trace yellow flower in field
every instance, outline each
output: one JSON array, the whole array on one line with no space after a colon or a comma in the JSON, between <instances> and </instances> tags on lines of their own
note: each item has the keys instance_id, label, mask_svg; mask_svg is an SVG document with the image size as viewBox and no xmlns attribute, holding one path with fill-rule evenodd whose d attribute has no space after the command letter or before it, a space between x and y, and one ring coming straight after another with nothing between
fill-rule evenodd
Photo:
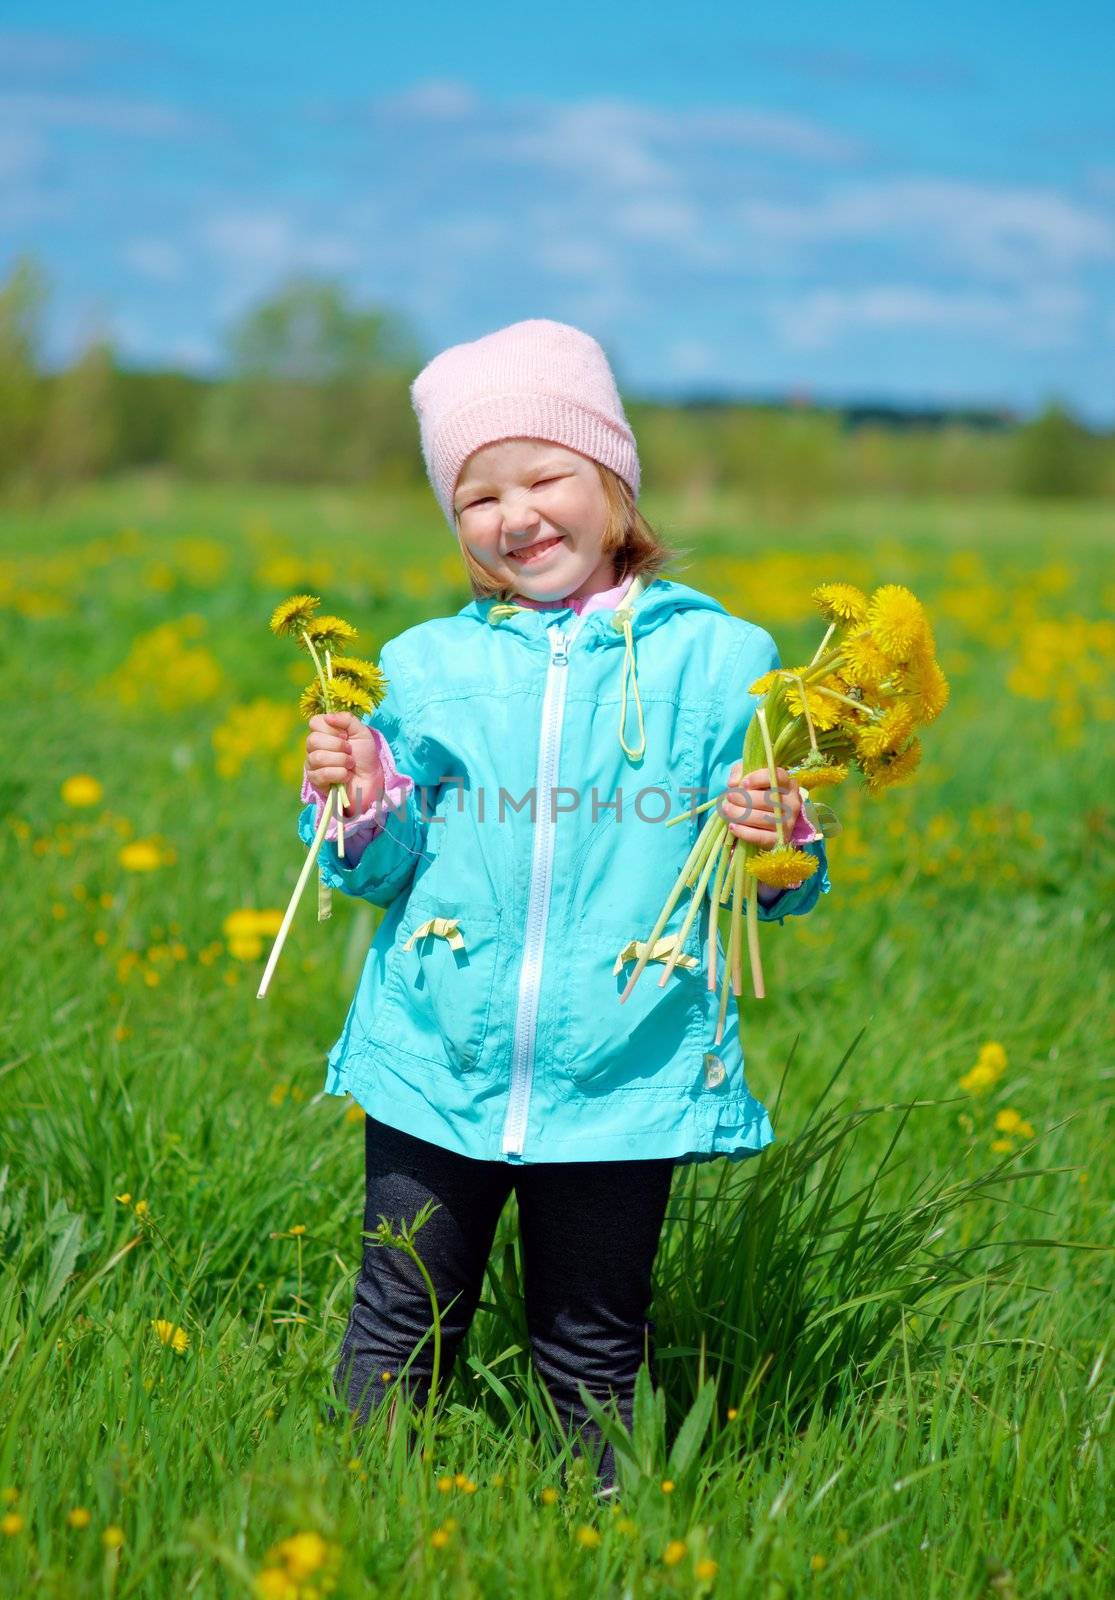
<instances>
[{"instance_id":1,"label":"yellow flower in field","mask_svg":"<svg viewBox=\"0 0 1115 1600\"><path fill-rule=\"evenodd\" d=\"M711 1558L706 1557L697 1561L694 1566L694 1574L698 1579L709 1580L715 1577L718 1571L718 1563Z\"/></svg>"},{"instance_id":2,"label":"yellow flower in field","mask_svg":"<svg viewBox=\"0 0 1115 1600\"><path fill-rule=\"evenodd\" d=\"M125 1192L114 1196L117 1201L125 1205L131 1204L131 1192Z\"/></svg>"},{"instance_id":3,"label":"yellow flower in field","mask_svg":"<svg viewBox=\"0 0 1115 1600\"><path fill-rule=\"evenodd\" d=\"M809 852L786 845L768 848L745 860L745 871L763 883L781 888L797 884L812 876L818 870L818 858Z\"/></svg>"},{"instance_id":4,"label":"yellow flower in field","mask_svg":"<svg viewBox=\"0 0 1115 1600\"><path fill-rule=\"evenodd\" d=\"M662 1557L664 1564L670 1567L677 1565L688 1553L688 1546L685 1540L675 1539L668 1543Z\"/></svg>"},{"instance_id":5,"label":"yellow flower in field","mask_svg":"<svg viewBox=\"0 0 1115 1600\"><path fill-rule=\"evenodd\" d=\"M344 1116L344 1120L349 1123L354 1123L363 1122L365 1117L365 1112L363 1107L359 1103L355 1101L347 1107Z\"/></svg>"},{"instance_id":6,"label":"yellow flower in field","mask_svg":"<svg viewBox=\"0 0 1115 1600\"><path fill-rule=\"evenodd\" d=\"M141 1218L145 1216L149 1213L149 1203L144 1199L140 1199L135 1204L133 1209L136 1215Z\"/></svg>"},{"instance_id":7,"label":"yellow flower in field","mask_svg":"<svg viewBox=\"0 0 1115 1600\"><path fill-rule=\"evenodd\" d=\"M1006 1137L992 1140L990 1148L997 1153L1010 1153L1014 1148L1013 1141Z\"/></svg>"},{"instance_id":8,"label":"yellow flower in field","mask_svg":"<svg viewBox=\"0 0 1115 1600\"><path fill-rule=\"evenodd\" d=\"M438 1549L445 1548L450 1541L455 1523L452 1527L448 1521L435 1529L430 1536L430 1543L433 1548Z\"/></svg>"},{"instance_id":9,"label":"yellow flower in field","mask_svg":"<svg viewBox=\"0 0 1115 1600\"><path fill-rule=\"evenodd\" d=\"M298 1236L306 1234L306 1225L302 1224L292 1225L289 1231L292 1236Z\"/></svg>"},{"instance_id":10,"label":"yellow flower in field","mask_svg":"<svg viewBox=\"0 0 1115 1600\"><path fill-rule=\"evenodd\" d=\"M320 598L309 594L298 594L290 597L279 604L275 609L269 623L270 629L276 636L300 638L302 631L308 627L320 602Z\"/></svg>"},{"instance_id":11,"label":"yellow flower in field","mask_svg":"<svg viewBox=\"0 0 1115 1600\"><path fill-rule=\"evenodd\" d=\"M175 858L174 852L169 850L156 838L134 840L122 846L118 854L118 861L126 870L136 872L153 871L165 864L171 863Z\"/></svg>"},{"instance_id":12,"label":"yellow flower in field","mask_svg":"<svg viewBox=\"0 0 1115 1600\"><path fill-rule=\"evenodd\" d=\"M96 778L87 774L76 774L66 779L61 786L61 797L66 804L76 808L96 805L101 801L103 794L103 787Z\"/></svg>"},{"instance_id":13,"label":"yellow flower in field","mask_svg":"<svg viewBox=\"0 0 1115 1600\"><path fill-rule=\"evenodd\" d=\"M541 1490L540 1498L543 1504L548 1505L552 1505L556 1503L559 1497L557 1489L551 1486L547 1486Z\"/></svg>"},{"instance_id":14,"label":"yellow flower in field","mask_svg":"<svg viewBox=\"0 0 1115 1600\"><path fill-rule=\"evenodd\" d=\"M76 1529L86 1529L91 1523L91 1513L87 1508L78 1506L71 1509L67 1515L67 1521L70 1526Z\"/></svg>"},{"instance_id":15,"label":"yellow flower in field","mask_svg":"<svg viewBox=\"0 0 1115 1600\"><path fill-rule=\"evenodd\" d=\"M258 1600L297 1600L298 1587L287 1575L283 1569L276 1567L265 1567L255 1576L253 1588Z\"/></svg>"},{"instance_id":16,"label":"yellow flower in field","mask_svg":"<svg viewBox=\"0 0 1115 1600\"><path fill-rule=\"evenodd\" d=\"M866 620L868 613L868 601L866 595L854 585L843 582L821 584L812 591L811 596L827 622L845 625L850 623L860 625Z\"/></svg>"},{"instance_id":17,"label":"yellow flower in field","mask_svg":"<svg viewBox=\"0 0 1115 1600\"><path fill-rule=\"evenodd\" d=\"M995 1119L995 1127L999 1132L1012 1134L1021 1137L1029 1138L1034 1137L1034 1128L1029 1122L1025 1120L1012 1108L1003 1108L997 1112Z\"/></svg>"},{"instance_id":18,"label":"yellow flower in field","mask_svg":"<svg viewBox=\"0 0 1115 1600\"><path fill-rule=\"evenodd\" d=\"M280 1542L276 1548L277 1553L285 1565L288 1575L296 1580L311 1576L324 1564L328 1553L328 1547L321 1535L313 1531L307 1531L292 1536Z\"/></svg>"},{"instance_id":19,"label":"yellow flower in field","mask_svg":"<svg viewBox=\"0 0 1115 1600\"><path fill-rule=\"evenodd\" d=\"M1002 1045L996 1042L986 1042L980 1049L977 1063L959 1079L959 1086L967 1093L982 1093L993 1087L1006 1069L1007 1059Z\"/></svg>"},{"instance_id":20,"label":"yellow flower in field","mask_svg":"<svg viewBox=\"0 0 1115 1600\"><path fill-rule=\"evenodd\" d=\"M921 742L915 735L903 749L896 752L887 751L872 760L864 760L862 766L869 793L874 795L909 778L919 766L923 751Z\"/></svg>"},{"instance_id":21,"label":"yellow flower in field","mask_svg":"<svg viewBox=\"0 0 1115 1600\"><path fill-rule=\"evenodd\" d=\"M582 1525L577 1529L576 1536L577 1542L585 1548L597 1548L601 1542L601 1534L597 1529L589 1525Z\"/></svg>"},{"instance_id":22,"label":"yellow flower in field","mask_svg":"<svg viewBox=\"0 0 1115 1600\"><path fill-rule=\"evenodd\" d=\"M123 1545L125 1538L123 1529L117 1525L109 1525L102 1531L101 1541L106 1549L116 1549Z\"/></svg>"},{"instance_id":23,"label":"yellow flower in field","mask_svg":"<svg viewBox=\"0 0 1115 1600\"><path fill-rule=\"evenodd\" d=\"M666 1479L661 1482L661 1491L665 1494L670 1494L674 1492L675 1484L673 1480Z\"/></svg>"},{"instance_id":24,"label":"yellow flower in field","mask_svg":"<svg viewBox=\"0 0 1115 1600\"><path fill-rule=\"evenodd\" d=\"M228 953L236 960L256 960L263 952L263 938L276 936L281 925L283 913L273 909L242 908L229 913L221 926L227 942Z\"/></svg>"},{"instance_id":25,"label":"yellow flower in field","mask_svg":"<svg viewBox=\"0 0 1115 1600\"><path fill-rule=\"evenodd\" d=\"M817 1572L822 1571L827 1564L827 1558L821 1554L815 1554L810 1559L810 1566L812 1571Z\"/></svg>"},{"instance_id":26,"label":"yellow flower in field","mask_svg":"<svg viewBox=\"0 0 1115 1600\"><path fill-rule=\"evenodd\" d=\"M0 1532L7 1536L13 1536L21 1531L24 1525L22 1516L15 1512L9 1512L0 1517Z\"/></svg>"},{"instance_id":27,"label":"yellow flower in field","mask_svg":"<svg viewBox=\"0 0 1115 1600\"><path fill-rule=\"evenodd\" d=\"M0 1492L0 1504L11 1505L15 1503L19 1497L19 1489L13 1486L6 1486Z\"/></svg>"},{"instance_id":28,"label":"yellow flower in field","mask_svg":"<svg viewBox=\"0 0 1115 1600\"><path fill-rule=\"evenodd\" d=\"M454 1480L452 1476L446 1475L442 1475L437 1480L437 1487L440 1493L447 1493L451 1491L454 1486Z\"/></svg>"},{"instance_id":29,"label":"yellow flower in field","mask_svg":"<svg viewBox=\"0 0 1115 1600\"><path fill-rule=\"evenodd\" d=\"M922 605L908 588L898 584L887 584L879 587L872 594L868 609L868 621L873 638L880 652L892 663L900 664L932 651L932 634Z\"/></svg>"},{"instance_id":30,"label":"yellow flower in field","mask_svg":"<svg viewBox=\"0 0 1115 1600\"><path fill-rule=\"evenodd\" d=\"M735 1420L738 1415L738 1408L732 1407L727 1409L726 1416L729 1421Z\"/></svg>"},{"instance_id":31,"label":"yellow flower in field","mask_svg":"<svg viewBox=\"0 0 1115 1600\"><path fill-rule=\"evenodd\" d=\"M184 1354L188 1347L189 1339L187 1331L166 1319L158 1319L151 1322L152 1327L163 1345L170 1347L176 1354Z\"/></svg>"},{"instance_id":32,"label":"yellow flower in field","mask_svg":"<svg viewBox=\"0 0 1115 1600\"><path fill-rule=\"evenodd\" d=\"M311 621L305 631L319 653L328 650L332 655L343 652L345 647L353 642L358 636L356 629L343 618L333 615L325 615Z\"/></svg>"}]
</instances>

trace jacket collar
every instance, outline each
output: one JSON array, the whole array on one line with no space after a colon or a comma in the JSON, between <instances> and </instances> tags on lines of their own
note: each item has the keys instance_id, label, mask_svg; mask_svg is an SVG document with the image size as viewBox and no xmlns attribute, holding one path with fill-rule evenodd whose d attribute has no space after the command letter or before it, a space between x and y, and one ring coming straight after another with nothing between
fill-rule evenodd
<instances>
[{"instance_id":1,"label":"jacket collar","mask_svg":"<svg viewBox=\"0 0 1115 1600\"><path fill-rule=\"evenodd\" d=\"M637 576L618 608L594 611L579 617L571 607L534 608L502 606L493 599L471 601L457 613L502 634L518 638L528 647L549 651L549 629L556 624L564 631L575 630L581 648L623 648L625 641L622 619L629 614L634 641L651 633L678 611L701 609L727 615L725 607L714 598L682 583L660 577L645 581Z\"/></svg>"}]
</instances>

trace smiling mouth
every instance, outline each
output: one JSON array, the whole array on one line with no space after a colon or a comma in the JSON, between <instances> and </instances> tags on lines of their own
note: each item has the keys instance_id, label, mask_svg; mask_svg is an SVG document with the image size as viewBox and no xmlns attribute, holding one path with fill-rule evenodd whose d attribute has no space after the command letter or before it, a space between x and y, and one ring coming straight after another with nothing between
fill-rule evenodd
<instances>
[{"instance_id":1,"label":"smiling mouth","mask_svg":"<svg viewBox=\"0 0 1115 1600\"><path fill-rule=\"evenodd\" d=\"M540 541L531 546L508 552L508 559L520 562L530 562L539 558L552 548L561 542L561 535Z\"/></svg>"}]
</instances>

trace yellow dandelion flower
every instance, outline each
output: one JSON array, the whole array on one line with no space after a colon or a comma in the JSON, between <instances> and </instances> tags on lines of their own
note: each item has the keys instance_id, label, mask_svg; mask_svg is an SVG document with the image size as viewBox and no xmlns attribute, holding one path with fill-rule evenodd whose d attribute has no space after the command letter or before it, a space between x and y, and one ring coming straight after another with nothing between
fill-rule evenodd
<instances>
[{"instance_id":1,"label":"yellow dandelion flower","mask_svg":"<svg viewBox=\"0 0 1115 1600\"><path fill-rule=\"evenodd\" d=\"M874 690L889 677L894 669L891 663L879 648L869 629L865 628L850 635L843 641L841 652L842 656L841 677L850 684L866 691Z\"/></svg>"},{"instance_id":2,"label":"yellow dandelion flower","mask_svg":"<svg viewBox=\"0 0 1115 1600\"><path fill-rule=\"evenodd\" d=\"M440 1493L447 1493L451 1491L454 1486L454 1480L452 1476L446 1475L442 1475L437 1480L437 1487Z\"/></svg>"},{"instance_id":3,"label":"yellow dandelion flower","mask_svg":"<svg viewBox=\"0 0 1115 1600\"><path fill-rule=\"evenodd\" d=\"M330 697L334 711L346 711L356 716L370 713L373 709L373 699L366 689L348 679L333 679L330 683Z\"/></svg>"},{"instance_id":4,"label":"yellow dandelion flower","mask_svg":"<svg viewBox=\"0 0 1115 1600\"><path fill-rule=\"evenodd\" d=\"M670 1494L674 1492L675 1484L673 1480L666 1479L661 1482L661 1491L665 1494Z\"/></svg>"},{"instance_id":5,"label":"yellow dandelion flower","mask_svg":"<svg viewBox=\"0 0 1115 1600\"><path fill-rule=\"evenodd\" d=\"M805 699L814 728L818 732L824 732L840 726L850 717L856 718L857 712L829 694L820 691L827 687L843 695L844 690L827 676L816 684L806 683ZM786 679L785 700L787 708L794 717L803 715L803 701L799 685L791 679Z\"/></svg>"},{"instance_id":6,"label":"yellow dandelion flower","mask_svg":"<svg viewBox=\"0 0 1115 1600\"><path fill-rule=\"evenodd\" d=\"M24 1525L23 1519L17 1512L9 1512L0 1517L0 1533L9 1537L16 1535L21 1531Z\"/></svg>"},{"instance_id":7,"label":"yellow dandelion flower","mask_svg":"<svg viewBox=\"0 0 1115 1600\"><path fill-rule=\"evenodd\" d=\"M991 1150L997 1153L1008 1153L1014 1148L1012 1140L1008 1138L1001 1138L991 1141Z\"/></svg>"},{"instance_id":8,"label":"yellow dandelion flower","mask_svg":"<svg viewBox=\"0 0 1115 1600\"><path fill-rule=\"evenodd\" d=\"M184 1354L188 1347L189 1339L187 1331L166 1319L152 1320L151 1325L162 1344L170 1348L177 1354Z\"/></svg>"},{"instance_id":9,"label":"yellow dandelion flower","mask_svg":"<svg viewBox=\"0 0 1115 1600\"><path fill-rule=\"evenodd\" d=\"M959 1079L959 1086L967 1093L983 1093L994 1085L1004 1073L1007 1063L1006 1053L1002 1045L995 1041L987 1041L980 1049L976 1064Z\"/></svg>"},{"instance_id":10,"label":"yellow dandelion flower","mask_svg":"<svg viewBox=\"0 0 1115 1600\"><path fill-rule=\"evenodd\" d=\"M117 1525L109 1525L102 1531L101 1542L106 1549L117 1549L125 1543L125 1537L123 1529Z\"/></svg>"},{"instance_id":11,"label":"yellow dandelion flower","mask_svg":"<svg viewBox=\"0 0 1115 1600\"><path fill-rule=\"evenodd\" d=\"M126 1191L113 1197L119 1202L125 1205L131 1204L131 1193Z\"/></svg>"},{"instance_id":12,"label":"yellow dandelion flower","mask_svg":"<svg viewBox=\"0 0 1115 1600\"><path fill-rule=\"evenodd\" d=\"M357 631L351 624L341 617L332 614L319 617L310 622L305 631L319 653L326 650L333 654L344 653L345 646L351 644L358 636Z\"/></svg>"},{"instance_id":13,"label":"yellow dandelion flower","mask_svg":"<svg viewBox=\"0 0 1115 1600\"><path fill-rule=\"evenodd\" d=\"M552 1505L556 1503L559 1498L557 1488L548 1486L542 1489L540 1497L543 1504L548 1505Z\"/></svg>"},{"instance_id":14,"label":"yellow dandelion flower","mask_svg":"<svg viewBox=\"0 0 1115 1600\"><path fill-rule=\"evenodd\" d=\"M387 679L378 665L361 658L334 654L331 658L331 666L334 677L340 676L346 678L362 687L371 697L373 703L378 705L386 693Z\"/></svg>"},{"instance_id":15,"label":"yellow dandelion flower","mask_svg":"<svg viewBox=\"0 0 1115 1600\"><path fill-rule=\"evenodd\" d=\"M811 792L817 788L836 785L845 781L850 770L846 763L829 763L812 767L804 766L793 770L792 774Z\"/></svg>"},{"instance_id":16,"label":"yellow dandelion flower","mask_svg":"<svg viewBox=\"0 0 1115 1600\"><path fill-rule=\"evenodd\" d=\"M899 669L896 675L899 689L909 702L917 723L923 725L931 723L940 715L948 701L950 693L949 683L935 656L927 653L916 657Z\"/></svg>"},{"instance_id":17,"label":"yellow dandelion flower","mask_svg":"<svg viewBox=\"0 0 1115 1600\"><path fill-rule=\"evenodd\" d=\"M61 786L61 797L66 804L76 808L86 807L99 804L103 796L103 787L96 778L88 774L77 774L65 779Z\"/></svg>"},{"instance_id":18,"label":"yellow dandelion flower","mask_svg":"<svg viewBox=\"0 0 1115 1600\"><path fill-rule=\"evenodd\" d=\"M867 783L868 791L873 795L907 780L919 766L922 754L922 746L918 737L913 737L903 749L895 752L887 751L877 758L861 764Z\"/></svg>"},{"instance_id":19,"label":"yellow dandelion flower","mask_svg":"<svg viewBox=\"0 0 1115 1600\"><path fill-rule=\"evenodd\" d=\"M875 590L869 603L868 622L875 644L890 663L904 663L931 647L932 637L927 618L921 604L909 589L899 584L885 584Z\"/></svg>"},{"instance_id":20,"label":"yellow dandelion flower","mask_svg":"<svg viewBox=\"0 0 1115 1600\"><path fill-rule=\"evenodd\" d=\"M637 1524L631 1519L622 1515L616 1525L617 1531L629 1537L636 1535L638 1531Z\"/></svg>"},{"instance_id":21,"label":"yellow dandelion flower","mask_svg":"<svg viewBox=\"0 0 1115 1600\"><path fill-rule=\"evenodd\" d=\"M787 845L771 847L745 859L745 870L762 883L781 888L796 886L814 874L818 867L817 857L810 852Z\"/></svg>"},{"instance_id":22,"label":"yellow dandelion flower","mask_svg":"<svg viewBox=\"0 0 1115 1600\"><path fill-rule=\"evenodd\" d=\"M86 1507L72 1507L67 1516L68 1525L79 1530L87 1528L91 1521L91 1513Z\"/></svg>"},{"instance_id":23,"label":"yellow dandelion flower","mask_svg":"<svg viewBox=\"0 0 1115 1600\"><path fill-rule=\"evenodd\" d=\"M854 730L853 739L855 750L861 760L873 760L889 752L897 750L913 731L914 717L912 709L908 703L898 702L888 706L881 715L868 722L859 724Z\"/></svg>"},{"instance_id":24,"label":"yellow dandelion flower","mask_svg":"<svg viewBox=\"0 0 1115 1600\"><path fill-rule=\"evenodd\" d=\"M444 1524L432 1531L430 1538L430 1544L435 1549L442 1549L448 1545L452 1536L452 1530Z\"/></svg>"},{"instance_id":25,"label":"yellow dandelion flower","mask_svg":"<svg viewBox=\"0 0 1115 1600\"><path fill-rule=\"evenodd\" d=\"M678 1539L670 1541L667 1545L662 1558L664 1564L669 1567L673 1567L683 1560L688 1553L688 1546L685 1540Z\"/></svg>"},{"instance_id":26,"label":"yellow dandelion flower","mask_svg":"<svg viewBox=\"0 0 1115 1600\"><path fill-rule=\"evenodd\" d=\"M762 675L749 686L749 693L756 696L766 694L778 682L780 675L780 669L774 669Z\"/></svg>"},{"instance_id":27,"label":"yellow dandelion flower","mask_svg":"<svg viewBox=\"0 0 1115 1600\"><path fill-rule=\"evenodd\" d=\"M295 1580L306 1578L318 1571L324 1565L328 1552L328 1547L323 1537L314 1530L293 1535L282 1541L276 1547L276 1552L285 1565L288 1575Z\"/></svg>"},{"instance_id":28,"label":"yellow dandelion flower","mask_svg":"<svg viewBox=\"0 0 1115 1600\"><path fill-rule=\"evenodd\" d=\"M19 1489L13 1486L7 1486L0 1490L0 1504L11 1505L17 1502L19 1497Z\"/></svg>"},{"instance_id":29,"label":"yellow dandelion flower","mask_svg":"<svg viewBox=\"0 0 1115 1600\"><path fill-rule=\"evenodd\" d=\"M258 1600L297 1600L298 1588L280 1567L265 1567L255 1577L253 1587Z\"/></svg>"},{"instance_id":30,"label":"yellow dandelion flower","mask_svg":"<svg viewBox=\"0 0 1115 1600\"><path fill-rule=\"evenodd\" d=\"M272 632L281 637L299 637L303 631L309 627L320 601L319 597L307 594L298 594L290 597L279 604L274 610L269 625Z\"/></svg>"},{"instance_id":31,"label":"yellow dandelion flower","mask_svg":"<svg viewBox=\"0 0 1115 1600\"><path fill-rule=\"evenodd\" d=\"M1008 1133L1027 1138L1034 1138L1034 1129L1031 1123L1021 1117L1019 1113L1012 1108L1002 1108L997 1113L995 1119L995 1128L1000 1132Z\"/></svg>"},{"instance_id":32,"label":"yellow dandelion flower","mask_svg":"<svg viewBox=\"0 0 1115 1600\"><path fill-rule=\"evenodd\" d=\"M713 1558L703 1557L694 1564L694 1575L700 1580L709 1580L714 1579L718 1571L718 1564Z\"/></svg>"},{"instance_id":33,"label":"yellow dandelion flower","mask_svg":"<svg viewBox=\"0 0 1115 1600\"><path fill-rule=\"evenodd\" d=\"M164 863L164 853L157 842L151 839L129 841L118 852L118 863L127 870L135 872L154 871Z\"/></svg>"},{"instance_id":34,"label":"yellow dandelion flower","mask_svg":"<svg viewBox=\"0 0 1115 1600\"><path fill-rule=\"evenodd\" d=\"M811 598L829 623L862 625L868 614L868 601L866 595L854 585L842 582L834 582L820 585L811 592Z\"/></svg>"},{"instance_id":35,"label":"yellow dandelion flower","mask_svg":"<svg viewBox=\"0 0 1115 1600\"><path fill-rule=\"evenodd\" d=\"M328 709L326 705L324 692L320 680L316 678L304 688L299 698L298 706L299 716L306 721L316 715L325 715Z\"/></svg>"},{"instance_id":36,"label":"yellow dandelion flower","mask_svg":"<svg viewBox=\"0 0 1115 1600\"><path fill-rule=\"evenodd\" d=\"M133 1208L135 1215L142 1218L149 1213L149 1203L144 1199L140 1199L135 1204Z\"/></svg>"},{"instance_id":37,"label":"yellow dandelion flower","mask_svg":"<svg viewBox=\"0 0 1115 1600\"><path fill-rule=\"evenodd\" d=\"M732 1407L727 1409L726 1416L729 1421L735 1420L738 1415L738 1408Z\"/></svg>"},{"instance_id":38,"label":"yellow dandelion flower","mask_svg":"<svg viewBox=\"0 0 1115 1600\"><path fill-rule=\"evenodd\" d=\"M812 1571L817 1572L822 1571L827 1564L827 1558L822 1554L814 1554L810 1559L810 1567Z\"/></svg>"},{"instance_id":39,"label":"yellow dandelion flower","mask_svg":"<svg viewBox=\"0 0 1115 1600\"><path fill-rule=\"evenodd\" d=\"M581 1525L576 1532L577 1543L586 1548L597 1548L601 1542L601 1534L597 1529L589 1525Z\"/></svg>"}]
</instances>

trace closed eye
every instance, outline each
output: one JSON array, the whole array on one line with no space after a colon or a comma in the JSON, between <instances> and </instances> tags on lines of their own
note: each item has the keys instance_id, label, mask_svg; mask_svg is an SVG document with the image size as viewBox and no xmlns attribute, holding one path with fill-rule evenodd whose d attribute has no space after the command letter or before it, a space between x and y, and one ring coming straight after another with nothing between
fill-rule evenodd
<instances>
[{"instance_id":1,"label":"closed eye","mask_svg":"<svg viewBox=\"0 0 1115 1600\"><path fill-rule=\"evenodd\" d=\"M467 503L463 509L468 509L488 502L493 497L487 496ZM537 487L560 480L560 476L554 476L541 480L537 480L533 487Z\"/></svg>"}]
</instances>

